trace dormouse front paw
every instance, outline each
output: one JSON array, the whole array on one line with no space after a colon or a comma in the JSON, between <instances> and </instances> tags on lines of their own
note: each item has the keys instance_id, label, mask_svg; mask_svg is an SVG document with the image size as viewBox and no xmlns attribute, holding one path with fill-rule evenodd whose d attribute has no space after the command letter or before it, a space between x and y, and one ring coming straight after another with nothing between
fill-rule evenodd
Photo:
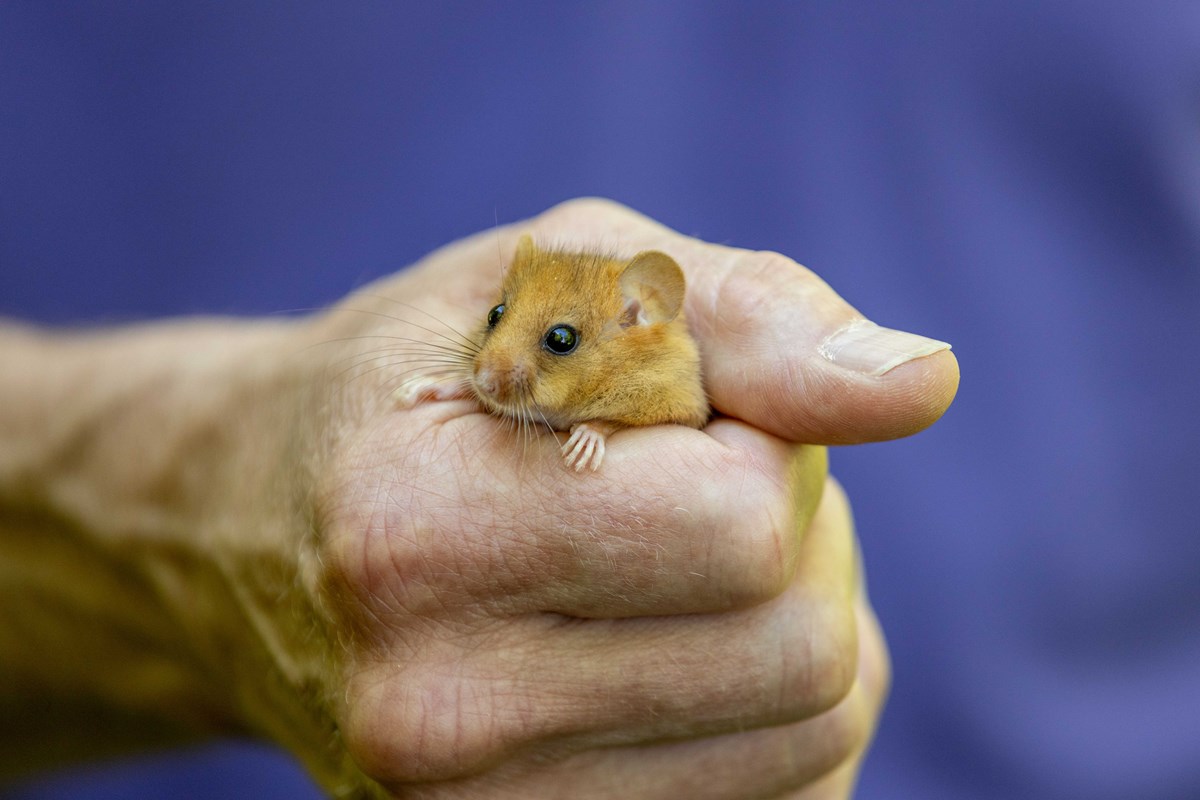
<instances>
[{"instance_id":1,"label":"dormouse front paw","mask_svg":"<svg viewBox=\"0 0 1200 800\"><path fill-rule=\"evenodd\" d=\"M405 382L393 392L393 397L398 407L408 409L424 402L444 400L464 399L470 396L468 391L462 383L448 383L435 381L431 379L417 378Z\"/></svg>"},{"instance_id":2,"label":"dormouse front paw","mask_svg":"<svg viewBox=\"0 0 1200 800\"><path fill-rule=\"evenodd\" d=\"M590 465L591 471L597 471L604 459L606 437L619 428L618 425L601 421L590 421L572 425L569 439L561 447L565 465L578 472Z\"/></svg>"}]
</instances>

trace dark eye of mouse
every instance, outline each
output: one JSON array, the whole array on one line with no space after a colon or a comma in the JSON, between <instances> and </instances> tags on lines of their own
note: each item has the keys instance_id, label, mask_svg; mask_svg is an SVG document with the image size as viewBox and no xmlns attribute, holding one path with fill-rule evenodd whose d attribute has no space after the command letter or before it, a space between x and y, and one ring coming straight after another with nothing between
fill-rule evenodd
<instances>
[{"instance_id":1,"label":"dark eye of mouse","mask_svg":"<svg viewBox=\"0 0 1200 800\"><path fill-rule=\"evenodd\" d=\"M548 331L543 339L543 347L553 353L559 355L565 355L570 353L578 347L579 337L575 329L565 325L559 325Z\"/></svg>"},{"instance_id":2,"label":"dark eye of mouse","mask_svg":"<svg viewBox=\"0 0 1200 800\"><path fill-rule=\"evenodd\" d=\"M505 304L501 303L492 308L489 312L487 318L487 324L489 329L494 328L504 314L506 308Z\"/></svg>"}]
</instances>

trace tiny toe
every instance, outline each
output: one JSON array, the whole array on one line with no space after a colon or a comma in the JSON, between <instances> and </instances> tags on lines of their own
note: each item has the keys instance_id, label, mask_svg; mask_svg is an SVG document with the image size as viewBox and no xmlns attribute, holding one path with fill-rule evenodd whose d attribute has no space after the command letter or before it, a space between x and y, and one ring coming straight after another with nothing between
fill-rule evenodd
<instances>
[{"instance_id":1,"label":"tiny toe","mask_svg":"<svg viewBox=\"0 0 1200 800\"><path fill-rule=\"evenodd\" d=\"M597 471L601 465L605 455L605 444L603 440L599 440L594 454L592 460L592 471Z\"/></svg>"},{"instance_id":2,"label":"tiny toe","mask_svg":"<svg viewBox=\"0 0 1200 800\"><path fill-rule=\"evenodd\" d=\"M576 464L578 460L580 452L580 442L576 441L569 450L566 450L564 445L563 457L565 464L570 467Z\"/></svg>"},{"instance_id":3,"label":"tiny toe","mask_svg":"<svg viewBox=\"0 0 1200 800\"><path fill-rule=\"evenodd\" d=\"M580 473L590 460L592 462L592 440L588 439L587 446L584 446L582 455L575 464L575 469L576 473Z\"/></svg>"}]
</instances>

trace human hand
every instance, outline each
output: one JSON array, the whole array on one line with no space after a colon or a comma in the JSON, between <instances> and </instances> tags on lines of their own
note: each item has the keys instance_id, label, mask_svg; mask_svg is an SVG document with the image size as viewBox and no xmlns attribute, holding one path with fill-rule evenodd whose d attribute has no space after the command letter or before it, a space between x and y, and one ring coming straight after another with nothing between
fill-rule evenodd
<instances>
[{"instance_id":1,"label":"human hand","mask_svg":"<svg viewBox=\"0 0 1200 800\"><path fill-rule=\"evenodd\" d=\"M887 339L867 326L824 283L781 256L732 250L685 239L613 203L580 200L551 210L528 226L541 238L575 244L616 238L631 250L663 248L689 271L688 317L704 354L707 385L719 415L702 433L678 427L626 430L614 437L603 471L582 477L561 469L553 436L524 439L466 401L429 404L396 412L389 391L409 370L407 348L387 350L388 337L436 341L441 321L457 331L470 331L493 296L501 265L523 227L515 226L449 246L412 269L350 298L321 323L339 352L330 371L330 437L320 455L315 587L332 629L344 632L329 711L359 769L403 797L846 797L887 688L886 650L858 582L854 538L844 498L836 487L826 489L824 450L807 443L865 441L909 434L935 421L954 395L957 364L938 344L898 334L890 344L923 357L887 369L863 364ZM871 332L876 348L855 353L845 348L846 331ZM354 768L337 776L343 794L365 791Z\"/></svg>"},{"instance_id":2,"label":"human hand","mask_svg":"<svg viewBox=\"0 0 1200 800\"><path fill-rule=\"evenodd\" d=\"M935 420L952 398L958 371L952 355L904 335L891 343L924 355L888 370L858 369L878 347L856 354L840 331L875 334L825 284L779 255L741 252L686 239L614 203L577 200L520 225L457 243L313 319L294 322L183 320L71 336L0 326L0 586L0 728L13 746L0 751L0 775L59 760L232 731L270 737L291 751L336 796L473 797L845 797L887 686L886 650L858 583L854 538L841 492L826 483L823 443L882 439L914 432ZM551 435L524 439L468 402L433 403L399 411L390 394L405 365L380 356L381 337L422 338L410 305L464 330L477 323L518 233L531 229L544 239L581 243L618 240L631 249L664 248L689 271L688 318L704 353L707 382L718 415L702 432L674 426L624 430L614 436L602 472L580 475L562 469Z\"/></svg>"}]
</instances>

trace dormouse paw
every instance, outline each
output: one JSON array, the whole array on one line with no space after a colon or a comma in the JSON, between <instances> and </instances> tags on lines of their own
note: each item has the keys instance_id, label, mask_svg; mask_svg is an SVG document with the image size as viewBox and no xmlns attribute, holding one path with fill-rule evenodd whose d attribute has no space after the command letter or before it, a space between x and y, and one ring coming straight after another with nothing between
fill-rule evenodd
<instances>
[{"instance_id":1,"label":"dormouse paw","mask_svg":"<svg viewBox=\"0 0 1200 800\"><path fill-rule=\"evenodd\" d=\"M461 399L469 396L467 391L463 385L458 383L446 383L419 378L407 381L393 392L393 397L399 407L407 409L424 402L444 400Z\"/></svg>"},{"instance_id":2,"label":"dormouse paw","mask_svg":"<svg viewBox=\"0 0 1200 800\"><path fill-rule=\"evenodd\" d=\"M578 472L590 465L591 471L597 471L604 459L606 437L619 427L608 423L596 421L573 424L568 440L561 447L565 465Z\"/></svg>"}]
</instances>

